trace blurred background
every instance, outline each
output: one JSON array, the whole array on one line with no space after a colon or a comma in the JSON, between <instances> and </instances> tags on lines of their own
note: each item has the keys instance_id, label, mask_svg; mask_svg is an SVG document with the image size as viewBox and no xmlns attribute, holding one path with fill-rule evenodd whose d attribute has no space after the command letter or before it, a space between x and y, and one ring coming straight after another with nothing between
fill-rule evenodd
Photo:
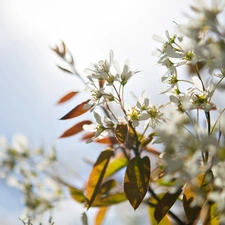
<instances>
[{"instance_id":1,"label":"blurred background","mask_svg":"<svg viewBox=\"0 0 225 225\"><path fill-rule=\"evenodd\" d=\"M60 160L70 166L85 179L87 179L91 168L81 159L87 157L94 161L103 147L96 144L88 145L80 141L80 135L64 139L57 139L63 132L74 124L72 120L62 121L58 120L77 104L84 100L81 95L76 96L73 100L60 106L55 105L59 98L71 91L82 91L84 87L77 78L64 73L57 68L56 64L62 65L61 61L50 49L63 40L72 53L76 63L77 70L82 74L84 69L88 67L90 62L97 62L101 59L108 59L109 51L114 50L115 59L122 64L128 57L131 61L131 68L143 71L133 77L127 88L127 94L132 90L138 97L144 89L153 103L164 103L166 99L158 94L166 88L159 82L166 69L157 66L157 59L151 53L161 45L152 39L153 33L164 37L165 30L173 31L176 23L185 23L189 20L183 14L189 11L190 1L168 0L113 0L85 0L81 1L75 0L41 0L37 1L23 0L18 1L12 0L0 0L0 101L1 105L0 116L0 135L6 136L9 141L15 133L22 133L28 138L31 147L43 146L47 149L55 145ZM8 225L22 224L18 219L23 210L22 196L16 188L8 187L5 180L0 180L0 212L1 224ZM83 211L83 207L67 199L53 214L53 220L58 224L81 224L80 216ZM123 204L110 211L105 224L115 224L115 215L119 220L118 225L135 223L143 214L143 210L138 210L134 213L133 209L127 204ZM119 213L124 208L128 209L123 214ZM92 211L87 215L92 217Z\"/></svg>"}]
</instances>

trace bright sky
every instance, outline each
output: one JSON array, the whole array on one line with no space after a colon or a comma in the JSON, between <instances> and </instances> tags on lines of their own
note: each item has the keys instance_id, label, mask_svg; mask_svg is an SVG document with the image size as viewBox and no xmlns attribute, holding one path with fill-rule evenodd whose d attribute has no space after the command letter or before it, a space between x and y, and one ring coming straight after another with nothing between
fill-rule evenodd
<instances>
[{"instance_id":1,"label":"bright sky","mask_svg":"<svg viewBox=\"0 0 225 225\"><path fill-rule=\"evenodd\" d=\"M114 50L115 58L122 64L127 57L131 60L131 67L143 71L140 75L132 80L129 89L139 95L145 89L154 103L159 100L158 94L163 90L159 81L165 70L156 66L157 59L152 56L152 52L159 45L151 38L154 33L163 36L166 29L172 31L175 26L173 22L182 23L187 21L182 13L189 11L188 1L174 0L138 0L81 0L41 0L37 1L23 0L18 1L12 0L1 0L0 7L0 58L1 62L0 71L0 96L1 102L0 119L0 135L5 135L9 139L14 133L19 132L25 134L33 145L37 146L44 143L48 146L55 144L63 161L72 164L76 164L78 168L84 168L85 173L89 167L83 167L82 156L96 157L101 149L97 148L95 150L84 144L76 143L79 138L71 138L63 140L57 139L62 132L73 125L74 121L59 121L60 118L81 101L79 97L73 101L62 106L55 106L56 101L65 94L72 90L81 90L82 88L78 80L72 76L64 75L54 64L61 62L48 47L52 47L61 40L65 41L75 58L78 70L82 73L85 68L92 62L107 58L110 49ZM0 186L1 193L5 193L5 199L0 199L2 213L14 211L12 224L18 224L17 214L20 209L19 198L13 189L7 189L4 184ZM78 159L76 163L71 160L71 155ZM16 203L5 204L12 201ZM133 210L129 208L131 214Z\"/></svg>"}]
</instances>

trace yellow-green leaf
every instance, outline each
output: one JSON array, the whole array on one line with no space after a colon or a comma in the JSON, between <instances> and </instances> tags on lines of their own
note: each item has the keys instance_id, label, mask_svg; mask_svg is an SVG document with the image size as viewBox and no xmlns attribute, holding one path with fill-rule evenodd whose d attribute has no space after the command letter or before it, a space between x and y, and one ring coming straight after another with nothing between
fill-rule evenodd
<instances>
[{"instance_id":1,"label":"yellow-green leaf","mask_svg":"<svg viewBox=\"0 0 225 225\"><path fill-rule=\"evenodd\" d=\"M114 152L110 149L103 151L99 156L96 162L93 167L89 177L86 189L87 205L87 210L91 206L95 198L99 192L102 181L107 167L110 159L114 154Z\"/></svg>"},{"instance_id":2,"label":"yellow-green leaf","mask_svg":"<svg viewBox=\"0 0 225 225\"><path fill-rule=\"evenodd\" d=\"M121 154L119 155L110 162L108 166L104 177L107 178L111 176L115 173L119 171L119 170L123 168L128 164L128 159L123 155L125 154Z\"/></svg>"},{"instance_id":3,"label":"yellow-green leaf","mask_svg":"<svg viewBox=\"0 0 225 225\"><path fill-rule=\"evenodd\" d=\"M80 203L84 203L86 199L84 193L84 191L79 189L72 186L69 186L69 190L71 195L73 199Z\"/></svg>"},{"instance_id":4,"label":"yellow-green leaf","mask_svg":"<svg viewBox=\"0 0 225 225\"><path fill-rule=\"evenodd\" d=\"M137 209L140 204L145 196L148 188L150 177L150 162L149 157L145 156L144 158L136 157L135 157L129 161L125 174L124 183L124 191L126 195L127 198L134 209Z\"/></svg>"},{"instance_id":5,"label":"yellow-green leaf","mask_svg":"<svg viewBox=\"0 0 225 225\"><path fill-rule=\"evenodd\" d=\"M120 192L122 193L117 193L104 196L105 197L97 198L95 199L92 205L92 207L102 207L109 206L111 205L120 203L127 200L126 196L124 192Z\"/></svg>"},{"instance_id":6,"label":"yellow-green leaf","mask_svg":"<svg viewBox=\"0 0 225 225\"><path fill-rule=\"evenodd\" d=\"M59 69L60 69L65 72L71 74L73 74L73 72L69 70L58 65L57 65Z\"/></svg>"},{"instance_id":7,"label":"yellow-green leaf","mask_svg":"<svg viewBox=\"0 0 225 225\"><path fill-rule=\"evenodd\" d=\"M217 206L216 204L212 204L211 206L210 204L210 219L211 219L210 223L211 221L210 225L218 225L220 224L219 219L219 213L217 211Z\"/></svg>"},{"instance_id":8,"label":"yellow-green leaf","mask_svg":"<svg viewBox=\"0 0 225 225\"><path fill-rule=\"evenodd\" d=\"M82 224L84 225L88 225L88 219L86 213L84 213L86 212L82 213L81 220L82 218Z\"/></svg>"},{"instance_id":9,"label":"yellow-green leaf","mask_svg":"<svg viewBox=\"0 0 225 225\"><path fill-rule=\"evenodd\" d=\"M106 213L108 209L107 207L101 207L98 212L95 219L95 225L101 225L105 217Z\"/></svg>"},{"instance_id":10,"label":"yellow-green leaf","mask_svg":"<svg viewBox=\"0 0 225 225\"><path fill-rule=\"evenodd\" d=\"M177 192L173 193L169 193L169 192L164 195L159 201L156 206L154 214L154 217L156 220L158 224L166 215L170 209L174 204L178 198L182 191L182 189L179 189Z\"/></svg>"}]
</instances>

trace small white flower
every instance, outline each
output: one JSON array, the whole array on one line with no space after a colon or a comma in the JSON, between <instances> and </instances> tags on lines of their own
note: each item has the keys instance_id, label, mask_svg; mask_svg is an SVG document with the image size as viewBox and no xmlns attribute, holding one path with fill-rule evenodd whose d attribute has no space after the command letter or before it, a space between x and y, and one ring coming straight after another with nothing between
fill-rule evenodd
<instances>
[{"instance_id":1,"label":"small white flower","mask_svg":"<svg viewBox=\"0 0 225 225\"><path fill-rule=\"evenodd\" d=\"M19 134L15 134L12 138L12 148L19 153L25 153L23 152L27 151L28 146L28 142L27 138L23 135L18 133Z\"/></svg>"},{"instance_id":2,"label":"small white flower","mask_svg":"<svg viewBox=\"0 0 225 225\"><path fill-rule=\"evenodd\" d=\"M91 82L89 87L87 89L88 93L89 91L91 95L91 97L90 101L86 104L85 104L83 108L86 109L90 108L91 106L92 110L96 107L96 106L104 104L107 101L112 101L114 98L112 94L105 91L105 88L97 87L94 82Z\"/></svg>"},{"instance_id":3,"label":"small white flower","mask_svg":"<svg viewBox=\"0 0 225 225\"><path fill-rule=\"evenodd\" d=\"M114 60L113 64L115 69L116 69L117 73L115 79L123 85L125 85L130 78L135 74L139 72L140 71L131 71L130 68L130 64L129 60L126 60L122 71L121 68L118 62Z\"/></svg>"},{"instance_id":4,"label":"small white flower","mask_svg":"<svg viewBox=\"0 0 225 225\"><path fill-rule=\"evenodd\" d=\"M128 117L129 118L127 118L129 122L130 120L133 126L134 127L135 127L139 126L140 116L141 116L141 112L138 108L134 107L133 108L129 106L126 104L125 106L125 110Z\"/></svg>"},{"instance_id":5,"label":"small white flower","mask_svg":"<svg viewBox=\"0 0 225 225\"><path fill-rule=\"evenodd\" d=\"M190 101L192 104L192 108L194 109L198 108L202 108L206 111L209 111L213 106L210 102L212 96L215 90L215 86L212 82L204 91L202 84L200 80L197 76L194 76L192 79L195 87L194 88L190 88L188 92L188 96L190 97Z\"/></svg>"},{"instance_id":6,"label":"small white flower","mask_svg":"<svg viewBox=\"0 0 225 225\"><path fill-rule=\"evenodd\" d=\"M148 120L148 124L153 128L155 128L157 124L164 120L164 115L160 110L161 106L157 106L150 103L150 101L147 97L146 91L143 91L141 97L137 98L133 93L133 97L137 100L136 107L128 109L128 112L129 118L132 122L132 123L135 127L139 125L139 121Z\"/></svg>"},{"instance_id":7,"label":"small white flower","mask_svg":"<svg viewBox=\"0 0 225 225\"><path fill-rule=\"evenodd\" d=\"M114 123L109 118L105 117L104 118L103 122L100 114L95 111L94 112L94 116L97 123L96 124L84 125L83 124L83 128L85 131L94 132L94 137L88 140L87 139L87 143L90 143L96 139L100 139L109 135L110 130L114 127Z\"/></svg>"},{"instance_id":8,"label":"small white flower","mask_svg":"<svg viewBox=\"0 0 225 225\"><path fill-rule=\"evenodd\" d=\"M109 63L106 59L105 61L101 60L97 63L95 64L91 64L91 69L86 69L85 72L89 75L88 78L91 79L105 80L110 84L114 82L114 77L110 71L111 65L112 67L113 59L113 52L111 49L109 56Z\"/></svg>"}]
</instances>

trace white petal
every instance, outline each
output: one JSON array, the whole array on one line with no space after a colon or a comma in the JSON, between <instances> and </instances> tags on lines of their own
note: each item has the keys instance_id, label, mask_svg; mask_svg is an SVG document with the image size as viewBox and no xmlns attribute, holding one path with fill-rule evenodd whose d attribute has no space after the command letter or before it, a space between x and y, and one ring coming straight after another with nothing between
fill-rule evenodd
<instances>
[{"instance_id":1,"label":"white petal","mask_svg":"<svg viewBox=\"0 0 225 225\"><path fill-rule=\"evenodd\" d=\"M94 115L95 118L97 123L101 125L103 125L102 122L101 117L95 110Z\"/></svg>"},{"instance_id":2,"label":"white petal","mask_svg":"<svg viewBox=\"0 0 225 225\"><path fill-rule=\"evenodd\" d=\"M194 76L192 79L195 87L200 90L202 91L203 89L202 84L200 80L197 76Z\"/></svg>"},{"instance_id":3,"label":"white petal","mask_svg":"<svg viewBox=\"0 0 225 225\"><path fill-rule=\"evenodd\" d=\"M172 94L169 98L171 102L176 103L174 104L178 104L180 101L178 97L173 95Z\"/></svg>"},{"instance_id":4,"label":"white petal","mask_svg":"<svg viewBox=\"0 0 225 225\"><path fill-rule=\"evenodd\" d=\"M119 75L120 73L121 75L121 68L118 62L114 60L113 63L114 67Z\"/></svg>"},{"instance_id":5,"label":"white petal","mask_svg":"<svg viewBox=\"0 0 225 225\"><path fill-rule=\"evenodd\" d=\"M152 37L152 39L156 41L161 43L165 43L166 42L165 39L156 34L153 34Z\"/></svg>"},{"instance_id":6,"label":"white petal","mask_svg":"<svg viewBox=\"0 0 225 225\"><path fill-rule=\"evenodd\" d=\"M139 125L139 121L138 120L134 120L132 123L133 126L136 127Z\"/></svg>"},{"instance_id":7,"label":"white petal","mask_svg":"<svg viewBox=\"0 0 225 225\"><path fill-rule=\"evenodd\" d=\"M144 100L144 104L147 108L149 104L149 102L150 102L148 98L145 98Z\"/></svg>"},{"instance_id":8,"label":"white petal","mask_svg":"<svg viewBox=\"0 0 225 225\"><path fill-rule=\"evenodd\" d=\"M110 66L112 64L113 60L114 54L112 50L110 50L109 58L110 60Z\"/></svg>"},{"instance_id":9,"label":"white petal","mask_svg":"<svg viewBox=\"0 0 225 225\"><path fill-rule=\"evenodd\" d=\"M84 126L83 124L83 130L93 132L95 131L95 125L94 124L90 124L90 125L85 124Z\"/></svg>"}]
</instances>

